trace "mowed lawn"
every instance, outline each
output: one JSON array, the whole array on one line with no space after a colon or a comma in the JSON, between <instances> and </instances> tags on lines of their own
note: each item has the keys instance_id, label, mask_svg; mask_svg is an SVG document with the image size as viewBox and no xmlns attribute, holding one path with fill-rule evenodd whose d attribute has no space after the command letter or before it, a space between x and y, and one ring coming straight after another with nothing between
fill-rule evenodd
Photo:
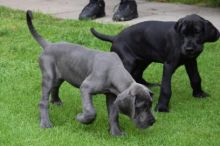
<instances>
[{"instance_id":1,"label":"mowed lawn","mask_svg":"<svg viewBox=\"0 0 220 146\"><path fill-rule=\"evenodd\" d=\"M179 68L174 75L172 81L172 87L173 93L170 104L170 113L161 113L153 112L157 120L153 126L145 130L141 130L136 128L129 118L122 115L120 117L120 124L128 135L121 137L112 137L108 132L107 112L105 102L105 97L101 95L94 96L94 102L97 113L97 119L92 125L85 125L81 124L75 120L75 115L81 111L81 101L79 91L65 82L61 88L60 95L64 104L60 108L54 105L50 105L49 110L50 118L54 126L52 129L41 129L39 126L39 113L38 104L41 97L41 75L38 63L38 57L42 50L32 37L27 28L25 16L25 12L20 11L16 11L2 7L0 7L0 146L26 146L33 145L46 146L57 145L70 146L68 145L81 146L105 145L114 146L143 146L212 146L220 146L220 42L206 44L203 52L198 59L199 68L202 79L202 88L212 96L205 99L199 99L192 97L192 91L184 67ZM90 27L94 27L98 30L107 34L116 34L122 30L125 26L117 25L103 24L70 20L61 20L42 14L34 13L34 25L43 37L53 42L62 41L67 41L83 45L90 48L96 48L97 50L110 51L110 43L103 42L93 37L89 31ZM154 63L146 70L144 75L146 79L152 82L160 82L162 73L162 65ZM150 88L154 93L153 104L153 109L158 101L159 91L159 87Z\"/></svg>"}]
</instances>

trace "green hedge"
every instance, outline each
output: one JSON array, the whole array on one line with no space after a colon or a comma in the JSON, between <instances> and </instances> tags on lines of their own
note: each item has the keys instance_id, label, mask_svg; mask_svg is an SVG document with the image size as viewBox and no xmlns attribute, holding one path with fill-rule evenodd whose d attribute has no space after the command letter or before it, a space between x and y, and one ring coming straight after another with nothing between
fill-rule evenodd
<instances>
[{"instance_id":1,"label":"green hedge","mask_svg":"<svg viewBox=\"0 0 220 146\"><path fill-rule=\"evenodd\" d=\"M220 6L220 0L150 0L152 1L167 2L174 2L178 3L191 4L196 4L208 6L217 6L215 7Z\"/></svg>"}]
</instances>

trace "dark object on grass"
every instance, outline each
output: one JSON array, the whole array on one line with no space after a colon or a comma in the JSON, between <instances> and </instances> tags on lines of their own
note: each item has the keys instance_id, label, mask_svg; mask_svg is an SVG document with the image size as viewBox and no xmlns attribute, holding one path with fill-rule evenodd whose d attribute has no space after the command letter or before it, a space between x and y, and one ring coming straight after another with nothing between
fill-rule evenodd
<instances>
[{"instance_id":1,"label":"dark object on grass","mask_svg":"<svg viewBox=\"0 0 220 146\"><path fill-rule=\"evenodd\" d=\"M94 19L102 17L106 16L105 15L105 4L103 0L91 0L83 9L79 16L80 21L81 20Z\"/></svg>"},{"instance_id":2,"label":"dark object on grass","mask_svg":"<svg viewBox=\"0 0 220 146\"><path fill-rule=\"evenodd\" d=\"M196 59L202 51L204 43L209 42L214 42L218 40L220 35L218 30L214 27L212 23L199 16L195 14L185 16L176 22L148 21L137 24L129 27L125 29L116 36L110 36L99 33L93 29L90 30L96 37L102 40L111 42L112 46L111 51L116 52L122 60L125 67L131 74L137 82L147 86L151 85L142 78L143 72L147 67L150 63L154 62L163 63L163 74L160 95L158 103L156 107L156 111L163 112L167 112L169 111L168 107L171 95L171 80L172 76L175 71L179 66L184 65L190 80L191 86L193 90L193 96L199 98L208 96L208 94L203 91L201 85L201 80L197 66L197 62Z\"/></svg>"},{"instance_id":3,"label":"dark object on grass","mask_svg":"<svg viewBox=\"0 0 220 146\"><path fill-rule=\"evenodd\" d=\"M120 135L123 133L119 127L118 118L120 112L130 117L138 128L146 128L152 125L155 121L155 119L151 112L152 99L150 90L144 86L135 82L135 81L124 67L120 59L116 53L110 52L104 52L87 49L78 45L65 42L55 43L51 43L44 40L36 31L32 24L32 15L31 11L27 11L26 15L27 19L27 23L30 31L33 36L40 45L44 49L39 59L39 62L42 74L42 98L39 104L40 110L40 126L43 128L53 127L49 119L48 111L49 97L51 94L51 102L58 105L62 103L59 97L59 88L64 81L66 81L75 87L80 88L83 108L83 112L77 115L76 119L83 124L90 124L96 119L96 112L93 106L92 99L92 95L100 93L106 94L106 99L109 117L110 133L113 135Z\"/></svg>"}]
</instances>

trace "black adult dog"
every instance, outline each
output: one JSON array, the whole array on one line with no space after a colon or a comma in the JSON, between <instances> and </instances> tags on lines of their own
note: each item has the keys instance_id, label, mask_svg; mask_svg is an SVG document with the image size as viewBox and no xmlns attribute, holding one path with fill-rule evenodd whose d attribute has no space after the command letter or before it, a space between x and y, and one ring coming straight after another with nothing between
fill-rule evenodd
<instances>
[{"instance_id":1,"label":"black adult dog","mask_svg":"<svg viewBox=\"0 0 220 146\"><path fill-rule=\"evenodd\" d=\"M121 58L126 69L129 71L136 81L145 85L150 85L142 77L143 72L148 65L153 62L163 63L163 74L160 95L156 110L160 112L168 112L169 108L168 107L171 95L171 79L172 75L175 71L180 65L184 65L188 74L193 92L193 97L205 97L209 95L203 91L201 87L201 79L198 71L196 59L203 50L203 44L206 42L212 42L217 41L220 35L219 31L207 20L195 14L185 16L176 22L148 21L143 22L129 27L125 29L120 33L116 36L109 36L99 33L92 28L91 31L95 36L102 40L112 42L112 46L111 50L117 53Z\"/></svg>"}]
</instances>

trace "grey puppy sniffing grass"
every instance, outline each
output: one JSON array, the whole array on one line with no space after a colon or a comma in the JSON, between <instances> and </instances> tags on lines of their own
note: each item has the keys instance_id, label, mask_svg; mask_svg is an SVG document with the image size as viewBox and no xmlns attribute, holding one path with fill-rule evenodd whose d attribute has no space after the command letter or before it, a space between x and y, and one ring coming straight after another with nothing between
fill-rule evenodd
<instances>
[{"instance_id":1,"label":"grey puppy sniffing grass","mask_svg":"<svg viewBox=\"0 0 220 146\"><path fill-rule=\"evenodd\" d=\"M44 40L36 31L32 24L32 13L29 9L26 14L27 22L30 31L34 38L41 46L44 49L39 59L39 62L42 74L42 98L39 104L40 112L40 126L43 128L48 128L52 127L49 117L48 111L49 97L51 94L51 102L58 105L62 103L59 97L59 88L64 81L66 81L72 85L80 89L83 108L83 112L77 115L76 119L83 124L88 124L93 122L96 117L96 112L93 106L92 99L92 95L102 93L106 95L106 100L109 118L110 132L113 135L122 135L123 133L119 126L118 120L119 112L123 113L131 118L138 128L146 128L152 125L155 121L155 119L151 112L152 99L150 90L146 87L136 82L126 70L117 54L112 52L102 52L84 48L84 47L78 45L65 42L55 43L51 43Z\"/></svg>"}]
</instances>

